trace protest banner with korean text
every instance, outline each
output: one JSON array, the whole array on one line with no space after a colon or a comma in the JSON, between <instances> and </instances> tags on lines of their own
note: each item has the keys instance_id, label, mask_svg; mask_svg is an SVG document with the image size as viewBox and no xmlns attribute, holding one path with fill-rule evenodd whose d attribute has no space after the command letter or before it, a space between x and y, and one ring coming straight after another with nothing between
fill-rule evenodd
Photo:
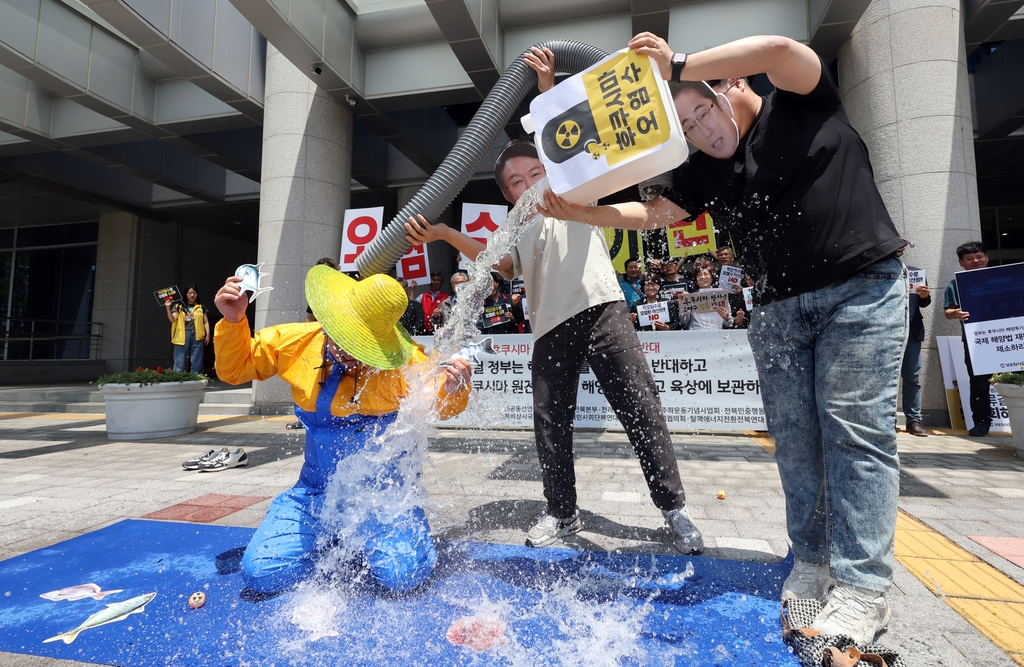
<instances>
[{"instance_id":1,"label":"protest banner with korean text","mask_svg":"<svg viewBox=\"0 0 1024 667\"><path fill-rule=\"evenodd\" d=\"M955 277L961 310L970 314L968 320L964 324L972 366L976 374L984 374L1024 370L1024 262L955 273Z\"/></svg>"},{"instance_id":2,"label":"protest banner with korean text","mask_svg":"<svg viewBox=\"0 0 1024 667\"><path fill-rule=\"evenodd\" d=\"M696 313L709 313L714 311L719 308L728 308L728 299L727 292L722 289L706 289L699 292L680 294L678 297L678 306L680 315Z\"/></svg>"},{"instance_id":3,"label":"protest banner with korean text","mask_svg":"<svg viewBox=\"0 0 1024 667\"><path fill-rule=\"evenodd\" d=\"M383 224L384 207L373 207L360 209L347 209L344 214L341 254L339 265L340 271L357 271L356 260L368 244L372 242L381 231Z\"/></svg>"},{"instance_id":4,"label":"protest banner with korean text","mask_svg":"<svg viewBox=\"0 0 1024 667\"><path fill-rule=\"evenodd\" d=\"M961 423L965 429L974 428L974 423L970 403L970 378L964 358L962 340L958 337L936 337L940 354L940 365L947 390L947 402L959 397L960 406L949 405L951 421L955 429ZM1008 411L1002 397L993 386L989 386L989 395L992 417L990 432L1010 432L1010 428ZM952 377L946 374L952 372ZM948 352L943 351L944 346ZM952 385L953 391L949 389Z\"/></svg>"},{"instance_id":5,"label":"protest banner with korean text","mask_svg":"<svg viewBox=\"0 0 1024 667\"><path fill-rule=\"evenodd\" d=\"M907 267L910 286L911 291L915 290L918 287L926 284L926 270L914 267L908 265Z\"/></svg>"},{"instance_id":6,"label":"protest banner with korean text","mask_svg":"<svg viewBox=\"0 0 1024 667\"><path fill-rule=\"evenodd\" d=\"M720 430L766 430L758 377L745 331L694 331L638 332L641 346L652 370L669 429ZM498 355L485 358L474 367L472 383L477 396L471 399L485 401L502 406L503 419L500 423L478 424L468 422L464 415L445 421L444 426L462 426L482 428L498 426L533 428L532 366L533 336L526 334L494 336L494 349ZM601 386L589 365L584 364L579 383L575 427L622 428L604 397ZM433 344L432 337L415 337L416 341L429 349Z\"/></svg>"},{"instance_id":7,"label":"protest banner with korean text","mask_svg":"<svg viewBox=\"0 0 1024 667\"><path fill-rule=\"evenodd\" d=\"M425 243L409 247L396 266L396 273L397 277L402 278L410 282L416 281L418 285L429 284L430 269L428 256Z\"/></svg>"},{"instance_id":8,"label":"protest banner with korean text","mask_svg":"<svg viewBox=\"0 0 1024 667\"><path fill-rule=\"evenodd\" d=\"M604 234L614 269L618 273L625 273L625 264L631 258L635 258L643 265L644 259L643 239L639 231L633 230L624 230L609 228L604 228Z\"/></svg>"},{"instance_id":9,"label":"protest banner with korean text","mask_svg":"<svg viewBox=\"0 0 1024 667\"><path fill-rule=\"evenodd\" d=\"M663 301L659 301L654 303L636 303L638 324L642 327L647 326L651 326L657 322L668 324L670 318L669 314L668 303Z\"/></svg>"}]
</instances>

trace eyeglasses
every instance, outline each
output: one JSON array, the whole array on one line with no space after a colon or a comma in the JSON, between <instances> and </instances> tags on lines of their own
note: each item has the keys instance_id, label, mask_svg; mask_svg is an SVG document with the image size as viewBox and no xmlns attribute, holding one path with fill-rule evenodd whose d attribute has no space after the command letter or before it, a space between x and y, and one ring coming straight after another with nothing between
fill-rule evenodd
<instances>
[{"instance_id":1,"label":"eyeglasses","mask_svg":"<svg viewBox=\"0 0 1024 667\"><path fill-rule=\"evenodd\" d=\"M707 131L706 120L711 111L714 107L713 101L708 107L700 111L695 119L683 127L684 136L690 137L694 131L698 126Z\"/></svg>"},{"instance_id":2,"label":"eyeglasses","mask_svg":"<svg viewBox=\"0 0 1024 667\"><path fill-rule=\"evenodd\" d=\"M682 128L685 134L688 138L698 126L706 131L708 129L705 122L708 115L714 107L714 102L710 102L708 108L701 110L695 119ZM721 93L716 93L716 95L724 95L739 84L740 80L737 80L731 84ZM705 83L712 92L716 92L710 85Z\"/></svg>"}]
</instances>

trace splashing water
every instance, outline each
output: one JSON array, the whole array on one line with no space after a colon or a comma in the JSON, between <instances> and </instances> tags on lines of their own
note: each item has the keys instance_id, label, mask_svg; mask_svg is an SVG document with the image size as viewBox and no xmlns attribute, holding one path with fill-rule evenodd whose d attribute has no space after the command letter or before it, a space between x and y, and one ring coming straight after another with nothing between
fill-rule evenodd
<instances>
[{"instance_id":1,"label":"splashing water","mask_svg":"<svg viewBox=\"0 0 1024 667\"><path fill-rule=\"evenodd\" d=\"M300 655L311 642L339 636L349 655L373 656L382 649L378 641L344 632L347 601L370 576L360 565L362 551L368 538L360 527L369 521L387 525L413 508L426 506L428 498L419 480L429 439L438 420L435 390L444 377L435 367L477 338L477 323L484 301L492 289L491 270L542 216L537 211L546 181L527 190L469 269L469 281L459 290L457 302L445 327L436 333L429 373L417 376L407 370L410 394L402 401L395 421L372 435L363 449L342 459L328 482L321 519L325 529L318 545L319 556L314 577L300 588L287 618L304 637L281 647L286 654ZM511 666L606 664L643 664L642 625L651 608L611 597L581 599L593 595L594 580L603 588L601 573L591 572L588 581L555 581L530 604L513 605L505 601L461 599L449 601L469 613L453 617L448 636L437 639L462 645L471 653L481 651ZM556 624L560 639L547 643L517 635L517 626L540 623ZM656 583L673 588L693 573L691 565L678 581ZM389 607L387 624L400 626Z\"/></svg>"},{"instance_id":2,"label":"splashing water","mask_svg":"<svg viewBox=\"0 0 1024 667\"><path fill-rule=\"evenodd\" d=\"M492 290L491 267L499 262L518 242L522 235L543 218L536 210L548 182L544 179L523 193L505 220L487 241L486 247L471 264L468 273L468 281L459 290L455 306L446 325L435 338L435 356L441 360L447 359L475 339L478 333L476 323L482 309L483 303Z\"/></svg>"}]
</instances>

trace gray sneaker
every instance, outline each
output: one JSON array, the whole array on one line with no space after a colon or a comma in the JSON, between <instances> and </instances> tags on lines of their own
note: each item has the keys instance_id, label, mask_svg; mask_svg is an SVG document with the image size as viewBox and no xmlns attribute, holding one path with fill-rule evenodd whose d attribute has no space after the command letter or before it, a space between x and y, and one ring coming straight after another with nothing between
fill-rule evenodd
<instances>
[{"instance_id":1,"label":"gray sneaker","mask_svg":"<svg viewBox=\"0 0 1024 667\"><path fill-rule=\"evenodd\" d=\"M871 644L879 632L885 628L891 616L891 612L885 594L836 583L832 589L824 606L810 627L824 635L843 635L851 637L858 645Z\"/></svg>"},{"instance_id":2,"label":"gray sneaker","mask_svg":"<svg viewBox=\"0 0 1024 667\"><path fill-rule=\"evenodd\" d=\"M525 545L531 547L539 547L548 545L559 539L579 532L583 526L578 507L571 518L561 519L548 514L542 517L527 534Z\"/></svg>"},{"instance_id":3,"label":"gray sneaker","mask_svg":"<svg viewBox=\"0 0 1024 667\"><path fill-rule=\"evenodd\" d=\"M823 602L830 590L837 583L831 578L829 564L815 564L796 559L790 574L784 582L781 598L783 602L790 599L813 599Z\"/></svg>"},{"instance_id":4,"label":"gray sneaker","mask_svg":"<svg viewBox=\"0 0 1024 667\"><path fill-rule=\"evenodd\" d=\"M202 472L218 471L236 467L245 466L248 464L248 459L244 449L239 448L233 451L224 448L211 459L199 464L199 470Z\"/></svg>"},{"instance_id":5,"label":"gray sneaker","mask_svg":"<svg viewBox=\"0 0 1024 667\"><path fill-rule=\"evenodd\" d=\"M673 538L673 543L676 549L685 554L692 555L700 555L704 549L704 545L701 533L692 521L685 506L669 511L662 511Z\"/></svg>"},{"instance_id":6,"label":"gray sneaker","mask_svg":"<svg viewBox=\"0 0 1024 667\"><path fill-rule=\"evenodd\" d=\"M218 454L217 450L211 449L201 455L188 460L182 463L182 467L186 470L198 470L200 465L213 459ZM222 448L221 452L226 452L228 448Z\"/></svg>"}]
</instances>

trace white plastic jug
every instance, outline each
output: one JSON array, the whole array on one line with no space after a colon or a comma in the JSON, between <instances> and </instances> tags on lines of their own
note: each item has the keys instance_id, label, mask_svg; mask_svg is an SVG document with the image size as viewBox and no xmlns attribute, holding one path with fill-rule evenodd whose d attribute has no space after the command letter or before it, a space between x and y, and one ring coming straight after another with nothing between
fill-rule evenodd
<instances>
[{"instance_id":1,"label":"white plastic jug","mask_svg":"<svg viewBox=\"0 0 1024 667\"><path fill-rule=\"evenodd\" d=\"M553 191L570 202L586 204L675 168L687 158L688 150L667 82L663 80L654 60L625 48L584 71L572 76L532 101L529 114L521 119L526 132L536 132L535 142Z\"/></svg>"}]
</instances>

